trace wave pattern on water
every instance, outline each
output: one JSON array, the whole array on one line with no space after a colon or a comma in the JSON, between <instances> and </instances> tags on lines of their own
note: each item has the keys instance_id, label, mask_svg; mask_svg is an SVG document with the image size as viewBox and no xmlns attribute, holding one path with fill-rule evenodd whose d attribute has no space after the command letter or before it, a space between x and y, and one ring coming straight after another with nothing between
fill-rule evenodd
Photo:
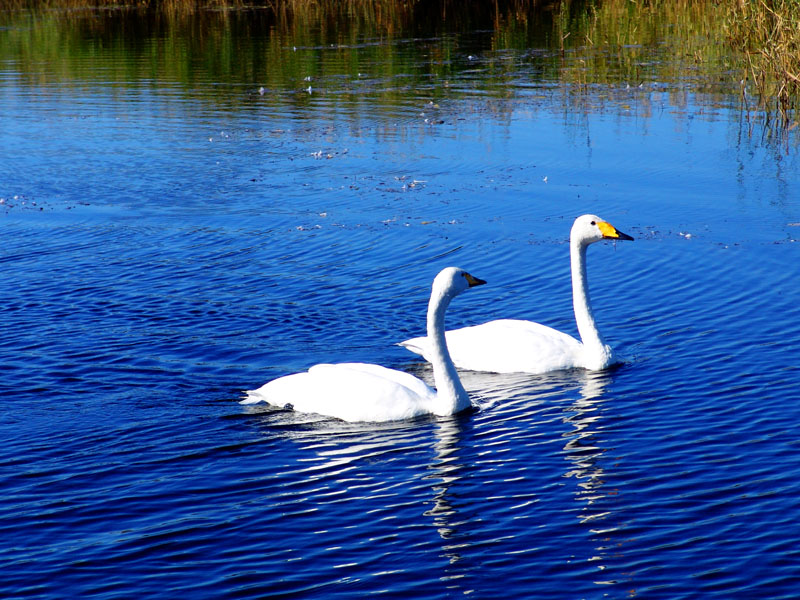
<instances>
[{"instance_id":1,"label":"wave pattern on water","mask_svg":"<svg viewBox=\"0 0 800 600\"><path fill-rule=\"evenodd\" d=\"M166 79L123 81L110 76L142 67L114 54L106 71L92 77L93 56L77 56L74 82L2 74L8 126L0 134L8 159L0 164L1 438L0 469L0 591L5 598L350 597L381 593L414 598L795 597L800 561L793 533L800 514L797 441L800 328L796 315L796 154L738 138L741 124L728 95L710 99L679 82L648 81L650 87L560 85L536 69L549 57L574 67L575 53L478 47L472 38L448 56L432 39L403 38L400 58L421 71L426 64L450 69L447 85L430 76L428 86L383 67L398 56L374 39L342 43L348 50L383 49L357 65L364 77L353 78L337 48L314 42L297 48L332 69L316 80L309 61L288 85L262 85L257 72L247 81L198 80L193 89ZM532 319L577 335L571 304L568 234L573 217L584 212L598 213L637 238L633 243L597 244L588 251L588 275L598 324L626 362L603 373L569 371L541 376L462 373L476 410L463 415L385 424L349 424L281 409L238 405L243 390L320 362L368 361L406 370L432 382L430 369L395 343L423 332L431 278L443 266L460 265L490 283L452 303L446 322L451 328L503 317ZM491 75L499 60L514 67Z\"/></svg>"}]
</instances>

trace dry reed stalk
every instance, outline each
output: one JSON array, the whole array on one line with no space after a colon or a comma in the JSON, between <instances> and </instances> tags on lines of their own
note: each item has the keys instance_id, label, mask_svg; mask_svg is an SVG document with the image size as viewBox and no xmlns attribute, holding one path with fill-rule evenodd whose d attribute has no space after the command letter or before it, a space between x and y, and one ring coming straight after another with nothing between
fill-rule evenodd
<instances>
[{"instance_id":1,"label":"dry reed stalk","mask_svg":"<svg viewBox=\"0 0 800 600\"><path fill-rule=\"evenodd\" d=\"M737 0L730 6L730 15L726 24L729 39L733 47L743 52L746 58L745 76L751 83L759 98L759 105L766 113L766 117L770 118L772 112L777 113L783 126L793 128L797 121L797 110L800 106L800 4L794 0Z\"/></svg>"}]
</instances>

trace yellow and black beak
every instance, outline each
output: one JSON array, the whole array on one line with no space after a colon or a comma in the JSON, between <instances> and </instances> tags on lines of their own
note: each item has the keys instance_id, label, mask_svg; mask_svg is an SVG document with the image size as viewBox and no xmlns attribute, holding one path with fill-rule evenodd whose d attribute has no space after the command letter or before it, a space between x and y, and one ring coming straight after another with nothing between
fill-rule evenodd
<instances>
[{"instance_id":1,"label":"yellow and black beak","mask_svg":"<svg viewBox=\"0 0 800 600\"><path fill-rule=\"evenodd\" d=\"M634 238L617 230L614 226L607 222L599 221L597 225L601 232L604 239L623 240L633 241Z\"/></svg>"},{"instance_id":2,"label":"yellow and black beak","mask_svg":"<svg viewBox=\"0 0 800 600\"><path fill-rule=\"evenodd\" d=\"M469 287L473 287L481 285L486 284L486 281L475 277L465 272L464 276L468 283Z\"/></svg>"}]
</instances>

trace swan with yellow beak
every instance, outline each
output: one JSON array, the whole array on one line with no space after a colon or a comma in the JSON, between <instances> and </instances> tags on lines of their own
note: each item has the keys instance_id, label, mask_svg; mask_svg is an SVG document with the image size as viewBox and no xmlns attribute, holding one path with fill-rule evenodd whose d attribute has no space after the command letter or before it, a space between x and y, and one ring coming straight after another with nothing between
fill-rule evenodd
<instances>
[{"instance_id":1,"label":"swan with yellow beak","mask_svg":"<svg viewBox=\"0 0 800 600\"><path fill-rule=\"evenodd\" d=\"M586 269L586 252L589 245L602 240L634 240L631 236L618 231L613 225L594 215L582 215L575 220L570 233L570 250L573 305L580 341L565 333L532 321L511 319L502 319L446 332L446 342L454 364L461 369L502 373L524 372L535 374L574 368L602 370L616 363L617 358L611 347L605 342L599 331L591 309ZM417 337L399 344L429 360L430 346L428 337Z\"/></svg>"}]
</instances>

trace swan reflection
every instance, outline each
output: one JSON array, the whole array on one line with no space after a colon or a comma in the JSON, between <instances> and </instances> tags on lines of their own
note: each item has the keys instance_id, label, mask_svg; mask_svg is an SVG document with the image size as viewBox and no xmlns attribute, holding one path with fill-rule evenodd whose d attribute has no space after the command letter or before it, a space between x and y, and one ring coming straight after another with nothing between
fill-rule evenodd
<instances>
[{"instance_id":1,"label":"swan reflection","mask_svg":"<svg viewBox=\"0 0 800 600\"><path fill-rule=\"evenodd\" d=\"M347 423L319 416L263 407L246 411L261 420L269 444L285 461L278 475L284 476L286 488L270 488L270 502L280 511L315 523L330 513L338 516L319 534L327 549L318 553L340 553L352 532L379 540L387 563L400 565L408 543L431 559L434 577L454 595L474 593L487 584L479 578L487 544L499 550L497 560L515 560L521 555L535 555L549 545L538 538L553 525L543 520L540 508L557 511L569 520L577 516L589 544L574 551L603 573L613 561L610 537L616 537L609 506L604 457L604 407L613 373L573 371L537 376L522 374L501 375L464 371L461 379L480 412L384 423ZM552 496L560 489L570 494L580 508L570 510ZM551 476L576 483L554 486L541 477ZM507 484L503 489L482 487L496 478ZM313 518L295 513L301 509L319 511ZM430 369L419 367L420 376L427 379ZM352 509L338 512L343 501Z\"/></svg>"},{"instance_id":2,"label":"swan reflection","mask_svg":"<svg viewBox=\"0 0 800 600\"><path fill-rule=\"evenodd\" d=\"M607 450L600 439L602 428L602 408L607 398L605 392L611 378L609 372L584 372L582 378L579 395L571 404L564 408L565 415L563 421L571 426L572 430L562 434L566 441L564 448L566 459L572 464L563 477L575 479L577 483L575 498L582 506L578 517L581 523L586 525L594 547L592 554L585 560L594 564L599 573L606 573L612 560L611 550L616 557L624 553L621 542L611 540L617 537L618 527L613 521L614 514L610 508L609 498L616 495L613 491L605 489L608 475L603 467L604 463L603 456ZM597 579L593 582L598 585L613 585L620 582L612 579Z\"/></svg>"},{"instance_id":3,"label":"swan reflection","mask_svg":"<svg viewBox=\"0 0 800 600\"><path fill-rule=\"evenodd\" d=\"M573 465L564 477L576 479L578 488L576 495L578 501L586 503L581 513L581 521L585 522L605 516L605 512L594 513L592 507L593 503L603 496L600 491L604 483L604 472L600 460L605 451L597 442L598 429L601 418L600 410L604 401L604 393L611 376L606 372L582 372L580 382L579 395L564 411L567 415L563 420L575 429L562 434L567 440L564 448L567 458Z\"/></svg>"},{"instance_id":4,"label":"swan reflection","mask_svg":"<svg viewBox=\"0 0 800 600\"><path fill-rule=\"evenodd\" d=\"M464 524L459 518L456 507L451 499L451 486L461 478L464 467L463 459L458 455L463 425L461 417L440 418L435 426L435 440L434 444L435 456L429 468L431 473L424 478L432 480L433 506L424 512L425 516L432 518L437 531L443 542L442 548L444 556L452 566L462 559L461 550L468 545L459 527Z\"/></svg>"}]
</instances>

